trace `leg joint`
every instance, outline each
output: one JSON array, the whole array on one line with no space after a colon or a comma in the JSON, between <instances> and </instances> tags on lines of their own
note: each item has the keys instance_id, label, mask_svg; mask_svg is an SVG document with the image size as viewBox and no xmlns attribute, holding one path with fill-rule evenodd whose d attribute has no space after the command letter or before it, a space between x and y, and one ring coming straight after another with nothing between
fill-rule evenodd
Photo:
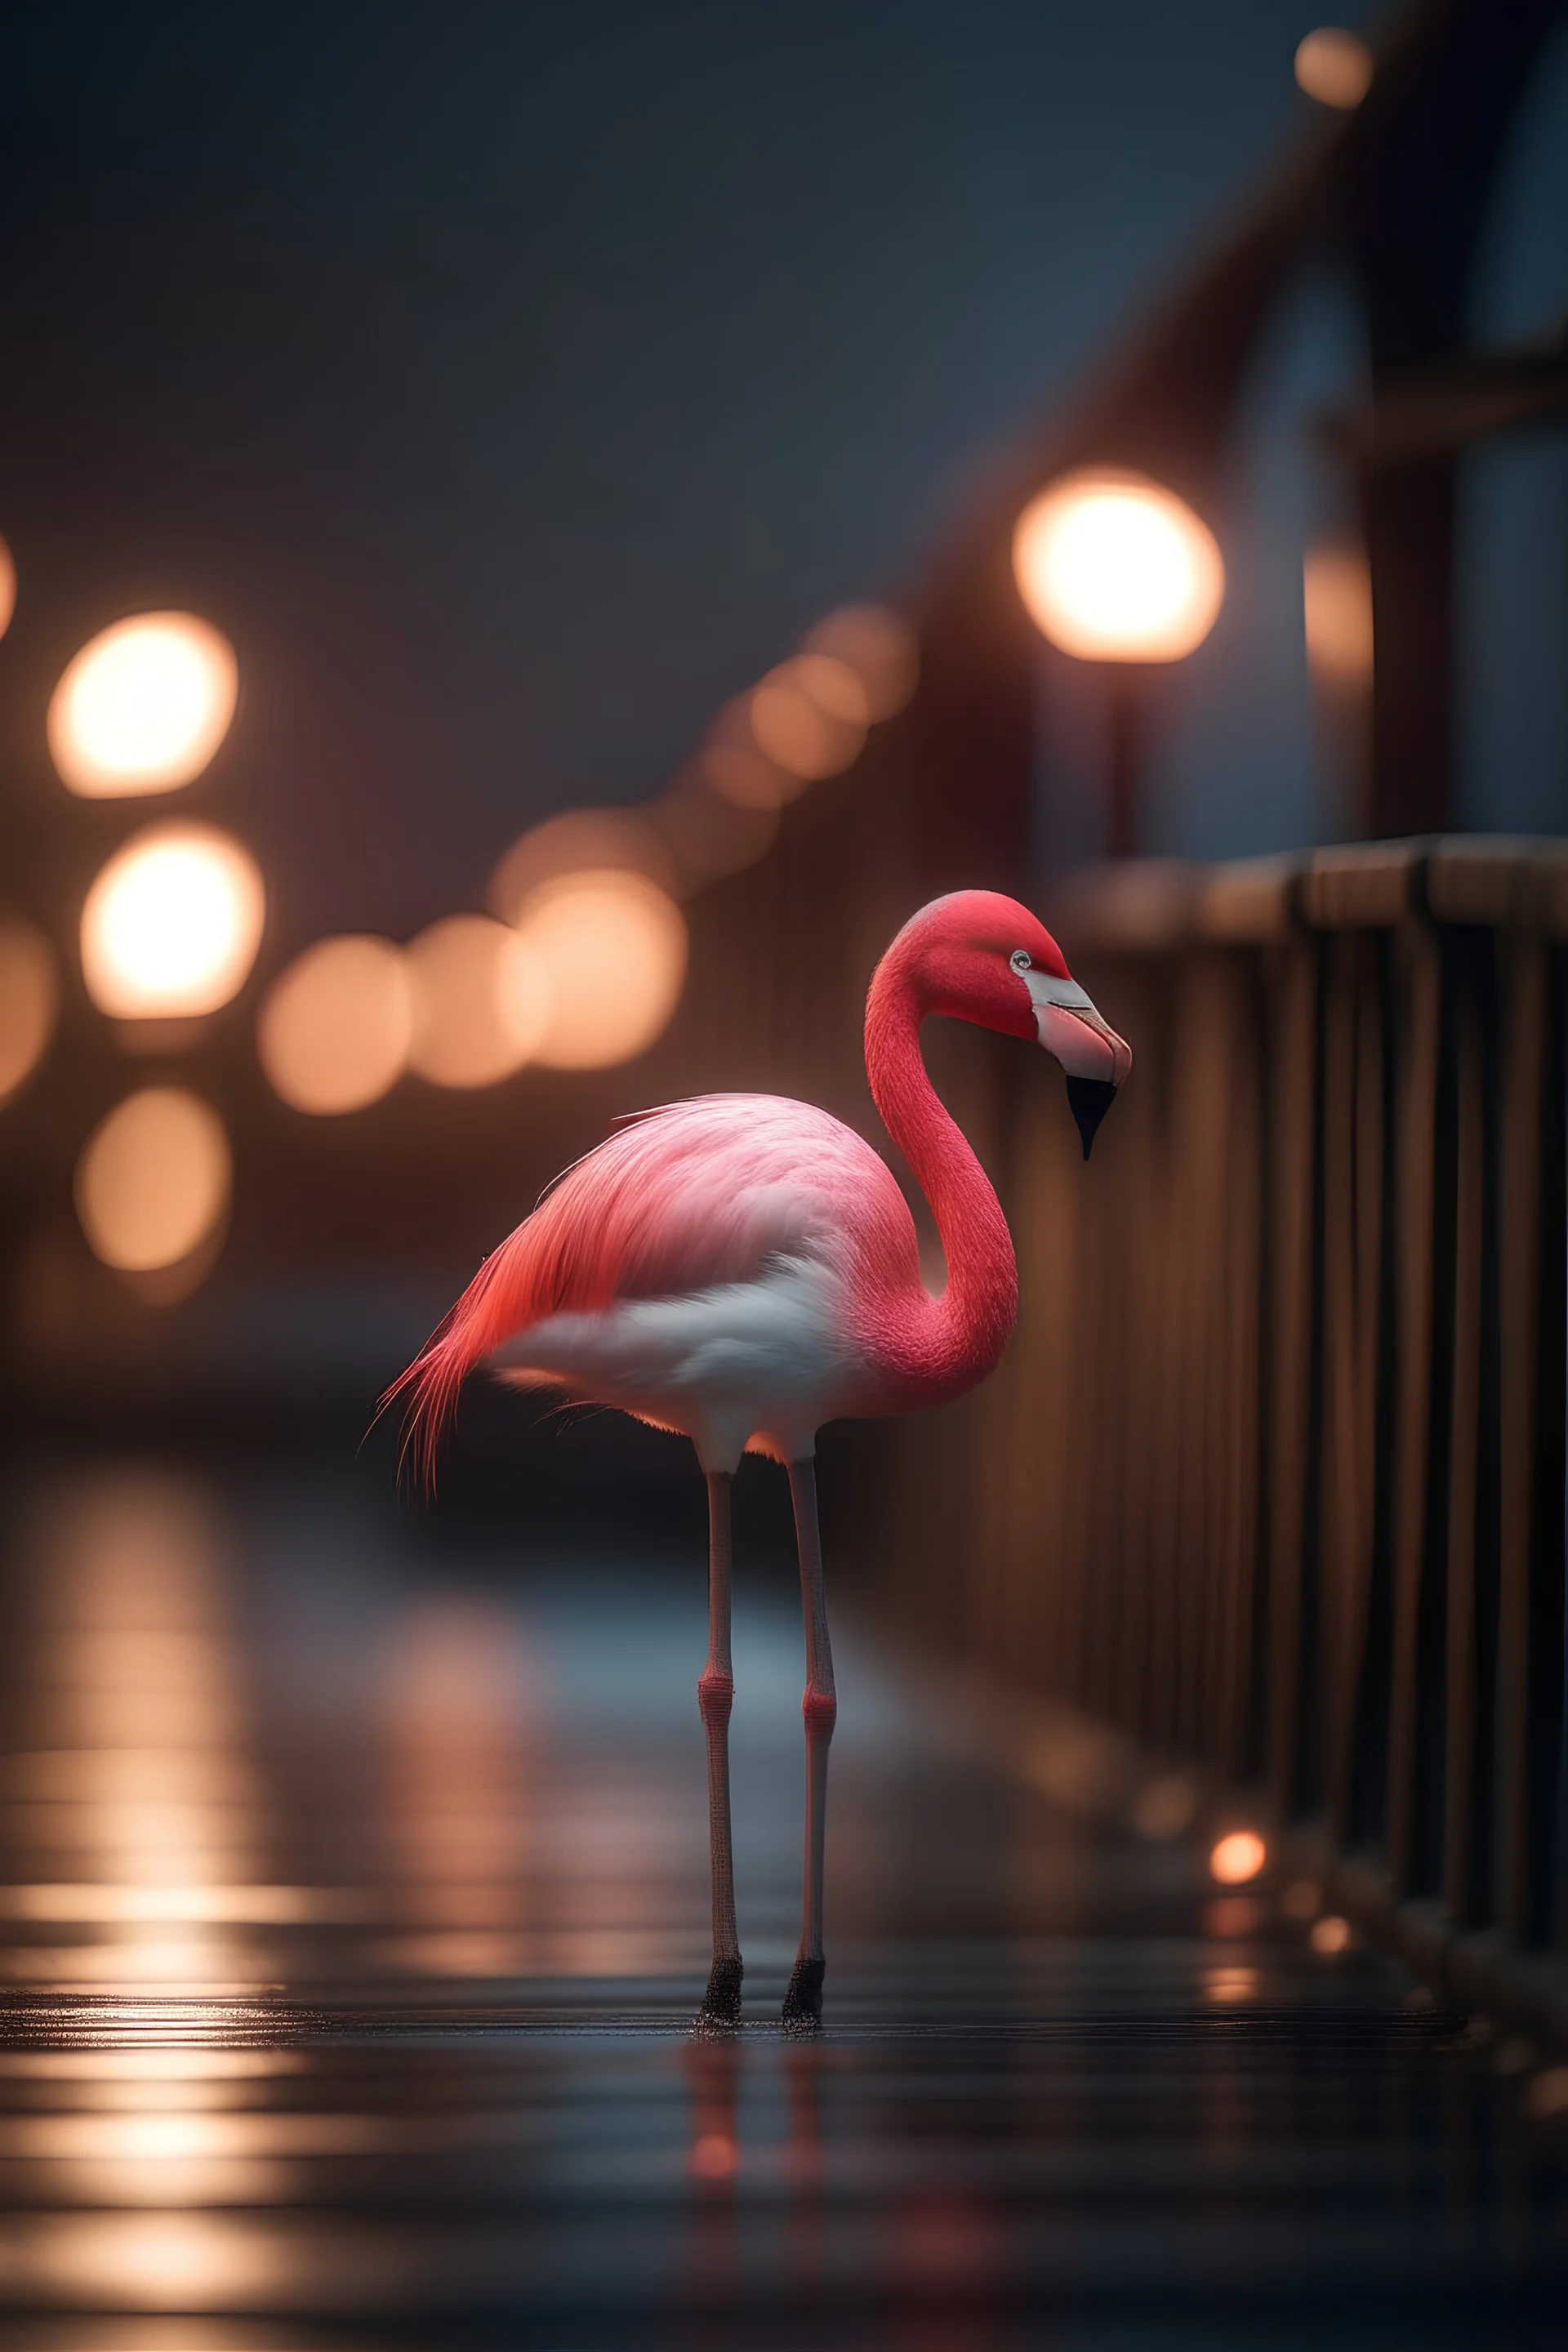
<instances>
[{"instance_id":1,"label":"leg joint","mask_svg":"<svg viewBox=\"0 0 1568 2352\"><path fill-rule=\"evenodd\" d=\"M837 1717L837 1700L835 1695L808 1688L803 1697L803 1716L807 1735L819 1737L825 1740L831 1738Z\"/></svg>"},{"instance_id":2,"label":"leg joint","mask_svg":"<svg viewBox=\"0 0 1568 2352\"><path fill-rule=\"evenodd\" d=\"M731 1675L710 1669L705 1670L700 1678L698 1686L700 1711L705 1724L717 1727L726 1727L730 1719L733 1702L733 1681Z\"/></svg>"}]
</instances>

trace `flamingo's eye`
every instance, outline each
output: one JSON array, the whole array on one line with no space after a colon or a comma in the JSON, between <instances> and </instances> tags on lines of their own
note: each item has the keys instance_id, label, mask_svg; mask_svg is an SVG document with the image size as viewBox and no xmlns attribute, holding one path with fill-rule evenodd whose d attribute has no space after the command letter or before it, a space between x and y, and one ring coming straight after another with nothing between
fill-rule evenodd
<instances>
[{"instance_id":1,"label":"flamingo's eye","mask_svg":"<svg viewBox=\"0 0 1568 2352\"><path fill-rule=\"evenodd\" d=\"M1010 958L1011 968L1016 971L1023 972L1032 968L1032 959L1026 950L1020 949L1014 951Z\"/></svg>"}]
</instances>

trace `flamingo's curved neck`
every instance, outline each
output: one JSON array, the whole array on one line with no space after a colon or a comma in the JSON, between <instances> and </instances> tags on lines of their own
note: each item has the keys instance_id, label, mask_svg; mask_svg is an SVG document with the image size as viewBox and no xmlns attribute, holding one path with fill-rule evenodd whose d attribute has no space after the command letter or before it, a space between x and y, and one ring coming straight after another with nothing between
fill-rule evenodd
<instances>
[{"instance_id":1,"label":"flamingo's curved neck","mask_svg":"<svg viewBox=\"0 0 1568 2352\"><path fill-rule=\"evenodd\" d=\"M937 1394L956 1394L984 1376L999 1359L1017 1317L1017 1276L1012 1240L1000 1203L975 1155L932 1087L921 1050L920 1033L926 1007L916 982L889 958L875 975L867 1008L865 1040L867 1071L872 1097L891 1137L901 1150L934 1213L947 1264L948 1280L941 1298L913 1300L900 1350L914 1378Z\"/></svg>"}]
</instances>

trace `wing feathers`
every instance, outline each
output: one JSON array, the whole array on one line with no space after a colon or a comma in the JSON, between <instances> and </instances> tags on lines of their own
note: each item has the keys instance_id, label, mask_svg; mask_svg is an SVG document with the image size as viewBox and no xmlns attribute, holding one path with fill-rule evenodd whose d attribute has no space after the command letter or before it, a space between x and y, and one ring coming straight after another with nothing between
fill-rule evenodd
<instances>
[{"instance_id":1,"label":"wing feathers","mask_svg":"<svg viewBox=\"0 0 1568 2352\"><path fill-rule=\"evenodd\" d=\"M698 1098L640 1115L564 1173L529 1218L488 1258L437 1331L382 1401L409 1396L404 1453L430 1484L436 1451L466 1374L515 1334L550 1316L602 1312L616 1301L679 1297L751 1279L784 1255L847 1271L857 1232L868 1219L914 1257L914 1227L890 1173L868 1144L824 1111L775 1097L721 1096Z\"/></svg>"}]
</instances>

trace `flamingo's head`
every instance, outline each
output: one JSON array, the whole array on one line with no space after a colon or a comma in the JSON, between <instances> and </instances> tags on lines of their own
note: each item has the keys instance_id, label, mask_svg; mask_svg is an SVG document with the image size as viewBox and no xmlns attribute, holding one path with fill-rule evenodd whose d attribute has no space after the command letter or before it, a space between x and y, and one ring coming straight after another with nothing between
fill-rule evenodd
<instances>
[{"instance_id":1,"label":"flamingo's head","mask_svg":"<svg viewBox=\"0 0 1568 2352\"><path fill-rule=\"evenodd\" d=\"M1000 893L961 891L931 902L906 924L889 950L880 970L910 988L921 1013L945 1015L1043 1045L1063 1066L1070 1105L1087 1160L1097 1129L1131 1067L1131 1049L1106 1023L1085 991L1073 980L1057 940L1026 908Z\"/></svg>"}]
</instances>

